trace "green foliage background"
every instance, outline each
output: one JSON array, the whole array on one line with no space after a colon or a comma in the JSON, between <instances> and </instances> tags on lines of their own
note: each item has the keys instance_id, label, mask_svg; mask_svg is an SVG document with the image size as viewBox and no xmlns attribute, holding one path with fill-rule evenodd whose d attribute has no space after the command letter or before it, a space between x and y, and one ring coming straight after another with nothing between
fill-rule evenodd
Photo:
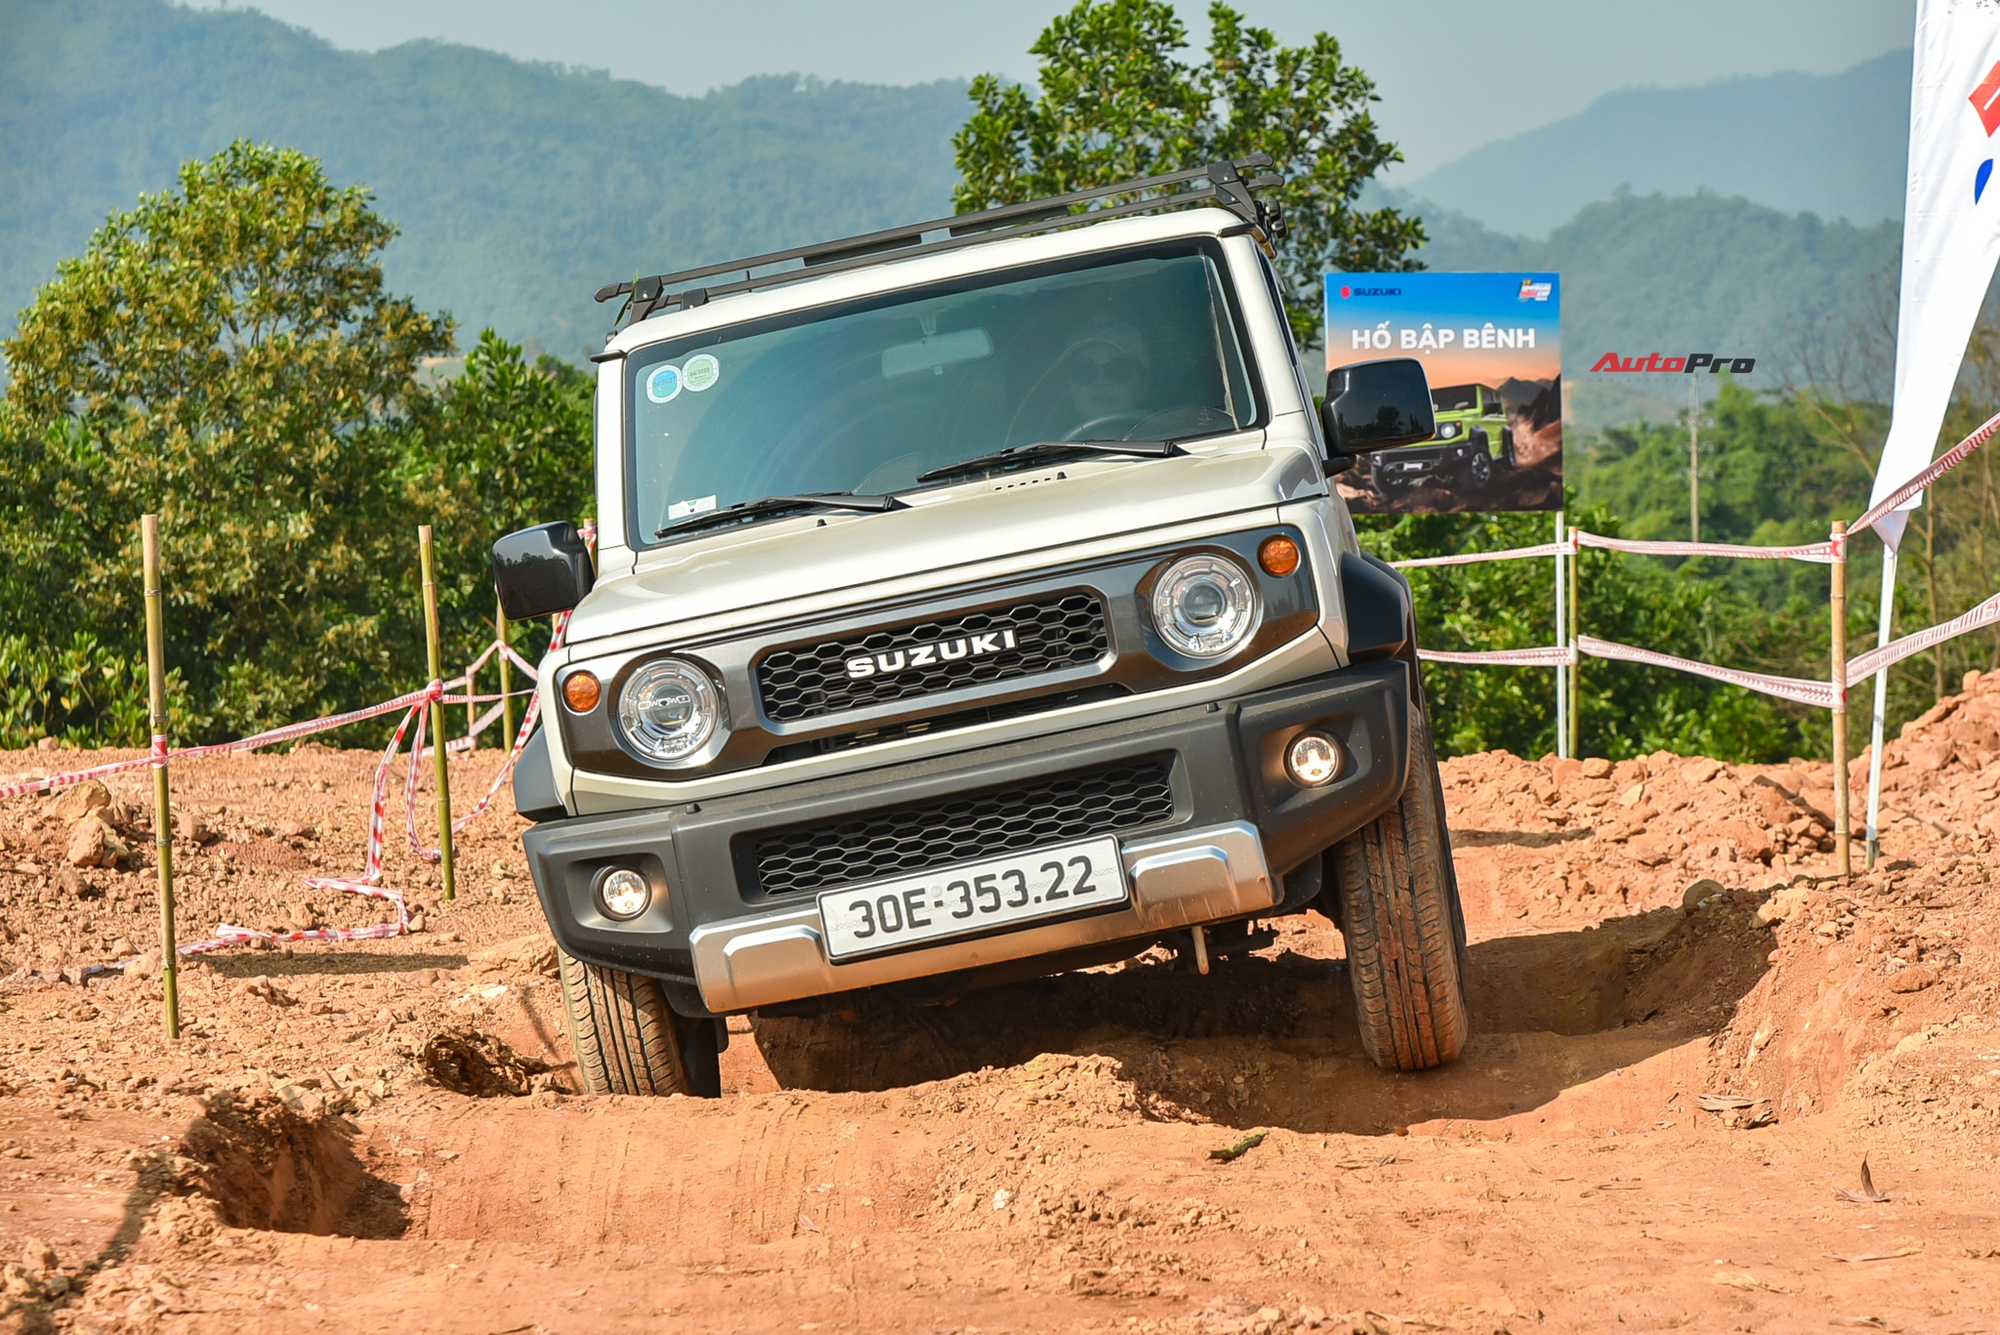
<instances>
[{"instance_id":1,"label":"green foliage background","mask_svg":"<svg viewBox=\"0 0 2000 1335\"><path fill-rule=\"evenodd\" d=\"M161 514L177 734L213 741L399 694L426 675L415 575L415 525L430 521L438 531L450 663L491 634L485 551L498 534L553 513L583 517L590 502L590 377L553 357L532 366L489 331L469 354L463 375L440 389L419 382L422 364L453 349L452 322L386 292L378 256L395 234L361 187L336 188L304 153L239 143L182 169L179 187L113 216L41 292L4 350L15 376L0 407L0 628L0 740L20 746L42 735L137 745L146 735L137 516Z\"/></svg>"},{"instance_id":2,"label":"green foliage background","mask_svg":"<svg viewBox=\"0 0 2000 1335\"><path fill-rule=\"evenodd\" d=\"M308 151L237 140L182 166L176 188L114 213L41 290L3 350L12 376L0 415L0 746L56 735L80 743L140 743L145 732L136 519L147 508L164 515L176 736L208 741L401 693L425 677L414 528L436 525L448 664L464 663L492 633L486 550L501 532L591 510L592 375L483 331L448 382L433 377L458 340L454 320L393 293L391 209ZM1886 426L1882 283L1894 236L1713 199L1607 201L1543 243L1496 237L1449 215L1429 218L1430 245L1413 217L1358 206L1369 175L1396 155L1367 119L1370 85L1325 35L1292 49L1216 4L1210 50L1190 64L1172 11L1152 0L1107 0L1070 9L1043 33L1038 91L981 78L957 145L964 208L1267 148L1294 179L1286 274L1303 292L1321 267L1560 267L1572 281L1571 354L1604 331L1630 353L1671 334L1708 345L1717 326L1786 376L1723 386L1702 411L1702 536L1764 545L1808 541L1861 508ZM673 264L790 240L919 216L944 147L924 141L919 93L759 81L661 113L663 93L426 44L355 58L253 15L198 15L141 1L0 0L16 42L0 45L0 73L26 93L0 105L0 162L25 188L0 198L0 236L80 206L22 164L107 122L87 71L127 102L208 76L161 140L256 115L300 117L301 137L343 152L408 133L455 86L511 89L505 116L439 132L473 175L402 199L419 218L464 218L472 233L435 230L409 272L481 293L479 310L519 309L556 281L579 295L638 253ZM1583 556L1583 624L1594 635L1801 678L1825 675L1826 569L1785 563L1671 562L1594 552ZM1754 761L1825 752L1824 715L1670 672L1588 660L1583 671L1583 750L1617 757L1664 748ZM1651 390L1584 386L1577 397L1620 426L1572 433L1568 457L1576 522L1602 533L1669 538L1687 533L1686 416ZM2000 587L2000 497L1988 457L1937 487L1906 540L1898 630L1941 621ZM1439 648L1514 648L1552 641L1549 563L1494 563L1414 575L1426 643ZM1546 670L1428 669L1445 750L1551 750L1554 724ZM1364 540L1390 559L1548 540L1546 515L1363 519ZM1891 725L1922 711L1968 667L2000 668L2000 634L1985 633L1909 661L1893 674ZM1946 435L1953 440L2000 405L2000 335L1982 330ZM551 97L620 130L611 157L576 156ZM1877 546L1857 540L1849 641L1870 639ZM154 43L147 69L106 36L108 12ZM1702 236L1702 266L1660 262L1689 233ZM490 231L523 209L548 219L542 233ZM0 279L38 260L0 246ZM601 317L578 306L578 323L546 326L565 339ZM517 143L537 143L535 170L518 170ZM1294 325L1307 335L1318 313L1302 298ZM880 178L864 199L838 183ZM551 200L587 200L574 222ZM516 628L530 654L547 630ZM141 173L155 143L120 167Z\"/></svg>"},{"instance_id":3,"label":"green foliage background","mask_svg":"<svg viewBox=\"0 0 2000 1335\"><path fill-rule=\"evenodd\" d=\"M1828 567L1797 562L1711 559L1671 560L1590 550L1582 554L1580 616L1584 633L1698 660L1791 677L1826 680L1831 633ZM1825 539L1834 518L1851 518L1864 509L1889 419L1885 407L1808 390L1779 396L1727 382L1703 416L1700 433L1702 539L1777 547ZM1672 671L1586 658L1580 679L1582 753L1620 758L1662 750L1768 763L1829 753L1829 714ZM1992 458L1978 456L1931 491L1903 543L1894 634L1902 635L1949 618L2000 590L2000 497ZM1603 535L1665 540L1689 538L1689 434L1685 426L1637 423L1570 446L1570 461L1585 464L1569 508L1575 525ZM1411 571L1425 645L1441 649L1519 648L1554 643L1552 562L1535 560ZM1462 753L1498 748L1535 756L1555 749L1553 693L1547 670L1427 666L1444 751ZM1545 515L1461 516L1358 517L1365 544L1387 559L1522 546L1553 540L1553 519ZM1966 670L2000 670L2000 633L1988 631L1960 638L1891 669L1888 717L1890 733L1958 686ZM2000 407L2000 335L1983 330L1973 346L1973 370L1944 428L1953 443ZM1871 534L1850 544L1849 656L1874 644L1882 548ZM1871 719L1871 687L1861 684L1850 709L1850 754L1861 754Z\"/></svg>"},{"instance_id":4,"label":"green foliage background","mask_svg":"<svg viewBox=\"0 0 2000 1335\"><path fill-rule=\"evenodd\" d=\"M1355 204L1366 182L1402 154L1378 136L1370 111L1375 86L1360 69L1343 61L1338 41L1323 31L1304 47L1288 47L1220 0L1207 8L1212 31L1204 62L1183 61L1188 29L1164 0L1082 0L1050 23L1029 50L1040 59L1036 92L989 74L973 80L974 113L953 141L962 178L953 199L961 213L1267 153L1286 182L1269 196L1284 206L1289 232L1275 247L1295 336L1302 347L1312 344L1323 319L1320 292L1325 271L1415 268L1406 255L1425 241L1421 223L1389 206L1365 212Z\"/></svg>"}]
</instances>

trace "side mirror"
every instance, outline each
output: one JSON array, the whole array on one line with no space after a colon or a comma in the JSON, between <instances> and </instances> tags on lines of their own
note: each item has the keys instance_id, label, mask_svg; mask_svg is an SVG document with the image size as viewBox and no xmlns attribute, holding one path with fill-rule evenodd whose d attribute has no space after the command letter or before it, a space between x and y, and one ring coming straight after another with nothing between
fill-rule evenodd
<instances>
[{"instance_id":1,"label":"side mirror","mask_svg":"<svg viewBox=\"0 0 2000 1335\"><path fill-rule=\"evenodd\" d=\"M588 549L576 526L567 520L516 531L497 541L492 548L493 575L502 610L510 621L526 620L573 609L593 587L594 570Z\"/></svg>"},{"instance_id":2,"label":"side mirror","mask_svg":"<svg viewBox=\"0 0 2000 1335\"><path fill-rule=\"evenodd\" d=\"M1324 433L1330 450L1336 454L1353 455L1417 444L1431 439L1435 433L1434 409L1423 364L1415 359L1397 358L1360 362L1337 368L1329 374L1327 393L1321 411Z\"/></svg>"}]
</instances>

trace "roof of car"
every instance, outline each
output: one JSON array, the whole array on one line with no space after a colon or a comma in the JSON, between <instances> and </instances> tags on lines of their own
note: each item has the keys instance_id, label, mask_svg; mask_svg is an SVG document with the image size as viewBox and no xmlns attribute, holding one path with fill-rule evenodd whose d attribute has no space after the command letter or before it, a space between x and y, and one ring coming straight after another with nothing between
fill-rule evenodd
<instances>
[{"instance_id":1,"label":"roof of car","mask_svg":"<svg viewBox=\"0 0 2000 1335\"><path fill-rule=\"evenodd\" d=\"M1125 217L1051 233L1012 236L968 253L962 250L885 258L883 262L838 272L797 274L789 284L741 291L692 307L671 307L613 332L604 351L592 360L614 359L663 340L806 308L863 298L974 274L992 272L1175 239L1247 233L1248 228L1233 215L1218 208L1196 208L1162 215Z\"/></svg>"},{"instance_id":2,"label":"roof of car","mask_svg":"<svg viewBox=\"0 0 2000 1335\"><path fill-rule=\"evenodd\" d=\"M1199 204L1218 204L1266 239L1284 236L1283 212L1275 203L1254 199L1254 192L1283 185L1283 178L1272 173L1246 178L1241 172L1272 166L1269 154L1260 154L1014 204L632 280L605 284L594 293L599 303L623 296L629 298L619 317L634 324L667 307L696 308L717 297L1047 232Z\"/></svg>"}]
</instances>

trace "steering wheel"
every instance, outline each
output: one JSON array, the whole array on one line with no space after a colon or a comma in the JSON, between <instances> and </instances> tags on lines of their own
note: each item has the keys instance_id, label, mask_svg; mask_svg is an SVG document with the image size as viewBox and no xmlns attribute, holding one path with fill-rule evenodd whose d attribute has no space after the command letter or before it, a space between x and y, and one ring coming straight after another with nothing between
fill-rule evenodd
<instances>
[{"instance_id":1,"label":"steering wheel","mask_svg":"<svg viewBox=\"0 0 2000 1335\"><path fill-rule=\"evenodd\" d=\"M1066 442L1109 439L1126 439L1129 431L1148 415L1142 410L1128 410L1113 413L1103 414L1078 426L1060 438Z\"/></svg>"}]
</instances>

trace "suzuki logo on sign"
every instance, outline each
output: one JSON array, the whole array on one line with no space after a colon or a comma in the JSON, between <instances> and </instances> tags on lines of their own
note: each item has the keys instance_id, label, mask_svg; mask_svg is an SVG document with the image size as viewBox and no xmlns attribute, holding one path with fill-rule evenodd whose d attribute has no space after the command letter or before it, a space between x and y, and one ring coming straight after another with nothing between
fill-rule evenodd
<instances>
[{"instance_id":1,"label":"suzuki logo on sign","mask_svg":"<svg viewBox=\"0 0 2000 1335\"><path fill-rule=\"evenodd\" d=\"M1970 100L1988 137L1992 137L2000 128L2000 62L1996 62L1970 96ZM1978 204L1992 175L1994 159L1986 158L1976 169L1974 184L1974 202Z\"/></svg>"},{"instance_id":2,"label":"suzuki logo on sign","mask_svg":"<svg viewBox=\"0 0 2000 1335\"><path fill-rule=\"evenodd\" d=\"M1015 629L1004 629L848 659L844 663L849 679L857 680L998 653L1018 647Z\"/></svg>"}]
</instances>

